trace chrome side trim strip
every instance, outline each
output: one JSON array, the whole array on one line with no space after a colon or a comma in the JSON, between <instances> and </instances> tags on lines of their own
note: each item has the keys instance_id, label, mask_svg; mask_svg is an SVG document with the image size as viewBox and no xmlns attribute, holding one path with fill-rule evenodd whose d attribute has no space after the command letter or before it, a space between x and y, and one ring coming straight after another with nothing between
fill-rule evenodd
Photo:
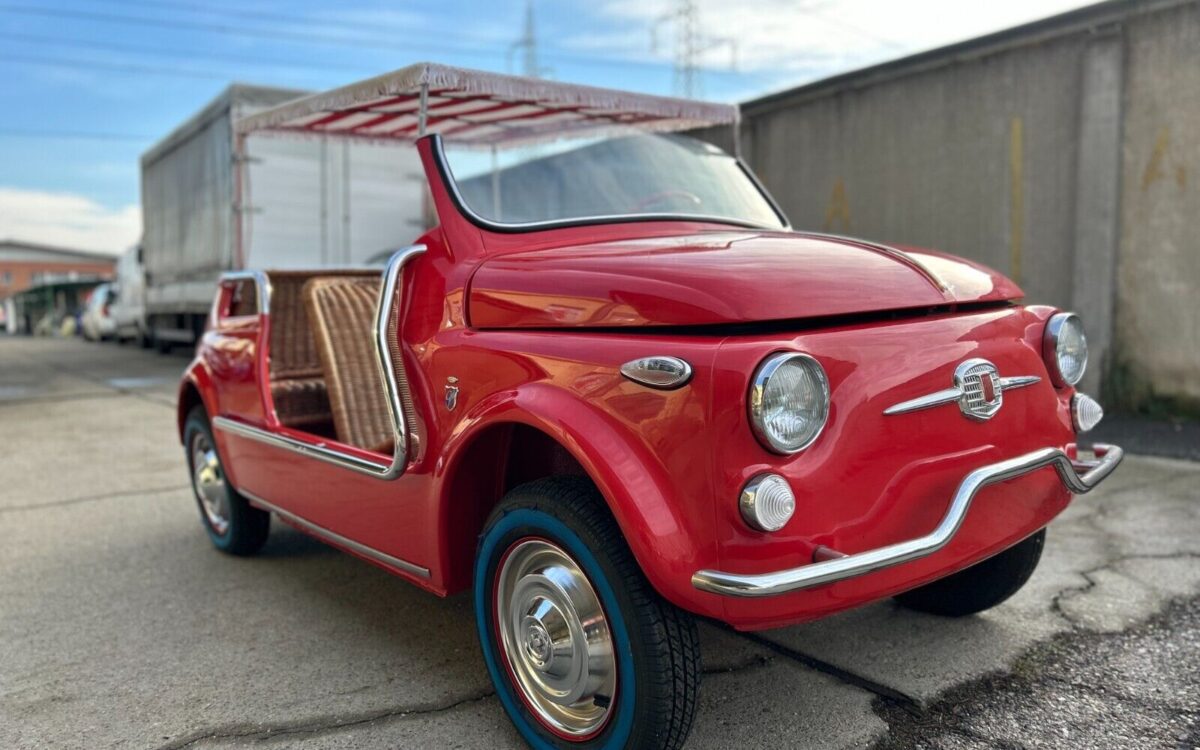
<instances>
[{"instance_id":1,"label":"chrome side trim strip","mask_svg":"<svg viewBox=\"0 0 1200 750\"><path fill-rule=\"evenodd\" d=\"M339 451L321 444L314 444L302 441L228 418L219 416L212 419L212 428L251 439L275 447L286 449L298 454L324 461L376 477L382 477L389 467L380 463L363 459L357 456Z\"/></svg>"},{"instance_id":2,"label":"chrome side trim strip","mask_svg":"<svg viewBox=\"0 0 1200 750\"><path fill-rule=\"evenodd\" d=\"M1010 459L981 467L969 473L959 485L943 518L932 532L924 536L860 553L820 561L790 569L760 574L740 574L709 570L699 571L692 576L693 586L700 590L722 595L740 597L772 596L851 578L930 555L948 544L960 528L975 497L986 486L1018 477L1046 467L1054 466L1064 486L1076 494L1085 494L1106 478L1123 459L1123 449L1114 445L1096 444L1093 449L1097 459L1090 461L1072 460L1059 448L1044 448Z\"/></svg>"},{"instance_id":3,"label":"chrome side trim strip","mask_svg":"<svg viewBox=\"0 0 1200 750\"><path fill-rule=\"evenodd\" d=\"M281 508L245 490L239 489L238 492L248 498L254 505L278 515L290 523L300 527L307 533L376 561L424 579L430 579L430 571L426 568L382 552L340 535Z\"/></svg>"},{"instance_id":4,"label":"chrome side trim strip","mask_svg":"<svg viewBox=\"0 0 1200 750\"><path fill-rule=\"evenodd\" d=\"M964 395L959 387L955 386L892 405L883 411L884 415L891 415L902 414L934 407L958 401ZM1032 385L1041 381L1041 376L1028 376L1000 377L1000 388L1002 392Z\"/></svg>"}]
</instances>

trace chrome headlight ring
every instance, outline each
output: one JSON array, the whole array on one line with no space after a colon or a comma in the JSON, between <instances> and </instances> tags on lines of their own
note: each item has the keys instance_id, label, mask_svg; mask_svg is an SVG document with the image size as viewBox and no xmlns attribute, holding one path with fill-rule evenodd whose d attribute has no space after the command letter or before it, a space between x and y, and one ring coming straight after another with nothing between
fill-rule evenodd
<instances>
[{"instance_id":1,"label":"chrome headlight ring","mask_svg":"<svg viewBox=\"0 0 1200 750\"><path fill-rule=\"evenodd\" d=\"M828 419L830 402L830 391L827 377L819 362L809 355L796 352L778 352L767 357L758 367L751 382L748 398L749 419L753 432L762 445L772 452L785 455L798 453L813 443L821 433ZM797 393L796 388L806 389Z\"/></svg>"},{"instance_id":2,"label":"chrome headlight ring","mask_svg":"<svg viewBox=\"0 0 1200 750\"><path fill-rule=\"evenodd\" d=\"M1088 360L1088 347L1081 320L1075 313L1061 312L1052 316L1047 323L1043 338L1043 357L1054 386L1061 388L1078 384L1086 371Z\"/></svg>"}]
</instances>

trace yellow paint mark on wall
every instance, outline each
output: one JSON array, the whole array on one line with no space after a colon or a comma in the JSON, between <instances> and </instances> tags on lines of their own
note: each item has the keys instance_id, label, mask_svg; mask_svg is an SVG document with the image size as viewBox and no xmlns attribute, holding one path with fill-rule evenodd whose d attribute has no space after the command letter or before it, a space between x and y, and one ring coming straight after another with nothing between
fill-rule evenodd
<instances>
[{"instance_id":1,"label":"yellow paint mark on wall","mask_svg":"<svg viewBox=\"0 0 1200 750\"><path fill-rule=\"evenodd\" d=\"M1019 284L1021 282L1022 268L1023 238L1025 222L1023 184L1023 119L1015 116L1010 123L1010 152L1009 156L1010 180L1010 277Z\"/></svg>"},{"instance_id":2,"label":"yellow paint mark on wall","mask_svg":"<svg viewBox=\"0 0 1200 750\"><path fill-rule=\"evenodd\" d=\"M1169 127L1163 127L1158 134L1149 160L1143 173L1141 184L1141 189L1145 191L1156 182L1168 179L1172 177L1180 190L1185 190L1187 186L1187 171L1185 165L1176 163L1173 170L1169 172L1166 163L1171 144L1170 131Z\"/></svg>"},{"instance_id":3,"label":"yellow paint mark on wall","mask_svg":"<svg viewBox=\"0 0 1200 750\"><path fill-rule=\"evenodd\" d=\"M1143 173L1141 185L1143 191L1155 182L1168 176L1163 168L1163 163L1170 141L1170 135L1169 128L1164 127L1159 132L1149 161Z\"/></svg>"},{"instance_id":4,"label":"yellow paint mark on wall","mask_svg":"<svg viewBox=\"0 0 1200 750\"><path fill-rule=\"evenodd\" d=\"M825 215L823 231L833 231L835 221L841 220L842 232L849 232L851 221L850 208L843 180L839 178L835 183L831 195L830 202Z\"/></svg>"}]
</instances>

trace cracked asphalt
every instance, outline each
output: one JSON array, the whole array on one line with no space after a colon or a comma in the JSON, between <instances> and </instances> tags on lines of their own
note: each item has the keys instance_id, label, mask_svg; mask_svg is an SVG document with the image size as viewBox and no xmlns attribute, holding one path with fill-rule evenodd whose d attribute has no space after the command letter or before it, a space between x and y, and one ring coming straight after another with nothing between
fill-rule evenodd
<instances>
[{"instance_id":1,"label":"cracked asphalt","mask_svg":"<svg viewBox=\"0 0 1200 750\"><path fill-rule=\"evenodd\" d=\"M123 748L501 748L521 746L492 692L477 646L468 596L439 599L276 523L262 556L244 561L215 553L200 529L173 423L175 385L186 360L108 344L0 337L0 748ZM1017 747L1200 748L1200 463L1132 455L1103 487L1073 504L1051 527L1041 565L1025 590L981 617L950 620L904 611L887 601L808 625L745 636L702 623L705 681L698 720L688 747L1013 748Z\"/></svg>"}]
</instances>

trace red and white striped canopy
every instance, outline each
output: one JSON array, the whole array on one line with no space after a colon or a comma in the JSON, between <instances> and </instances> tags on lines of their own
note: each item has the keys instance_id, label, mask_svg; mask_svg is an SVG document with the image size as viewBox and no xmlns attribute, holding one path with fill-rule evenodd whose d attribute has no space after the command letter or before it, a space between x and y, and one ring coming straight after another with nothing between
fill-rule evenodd
<instances>
[{"instance_id":1,"label":"red and white striped canopy","mask_svg":"<svg viewBox=\"0 0 1200 750\"><path fill-rule=\"evenodd\" d=\"M412 140L420 136L423 93L425 133L440 133L447 141L465 144L493 145L534 141L570 134L586 135L616 128L673 131L735 123L739 114L736 106L655 96L456 68L429 63L420 63L387 74L333 90L308 96L238 120L235 126L238 136L263 131L287 132L363 138Z\"/></svg>"}]
</instances>

